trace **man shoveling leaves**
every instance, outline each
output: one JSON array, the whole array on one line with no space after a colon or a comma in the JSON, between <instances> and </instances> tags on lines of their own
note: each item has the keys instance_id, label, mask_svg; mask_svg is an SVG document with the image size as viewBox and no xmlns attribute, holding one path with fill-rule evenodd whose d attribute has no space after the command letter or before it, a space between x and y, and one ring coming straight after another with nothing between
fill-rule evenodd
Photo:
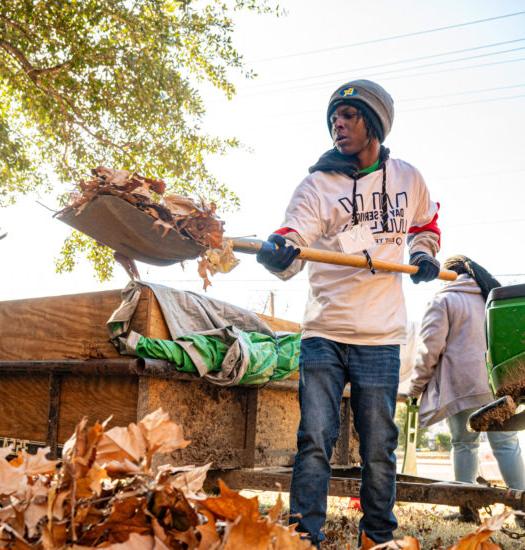
<instances>
[{"instance_id":1,"label":"man shoveling leaves","mask_svg":"<svg viewBox=\"0 0 525 550\"><path fill-rule=\"evenodd\" d=\"M291 515L299 518L299 527L317 546L325 538L321 531L325 522L331 454L339 432L339 412L344 386L351 383L351 404L359 437L362 468L360 543L364 549L391 540L397 524L393 511L395 493L397 430L394 419L400 364L400 344L404 343L406 316L400 274L375 271L369 252L376 258L401 263L406 240L409 246L410 263L420 268L411 278L416 283L433 280L439 273L439 263L435 258L440 242L440 231L437 225L438 206L432 201L421 174L410 164L390 157L388 149L381 145L391 129L394 115L393 99L380 85L367 80L356 80L340 86L329 99L327 118L334 148L323 154L294 192L281 227L270 236L257 255L258 261L282 279L290 278L303 268L304 262L298 259L298 246L363 254L368 260L370 269L315 263L309 263L310 292L304 319L300 358L300 380L299 391L301 418L298 434L298 448L293 473L290 498Z\"/></svg>"},{"instance_id":2,"label":"man shoveling leaves","mask_svg":"<svg viewBox=\"0 0 525 550\"><path fill-rule=\"evenodd\" d=\"M58 218L113 249L132 277L138 277L127 261L136 259L156 265L166 265L201 256L200 272L208 285L207 272L228 271L237 263L231 250L256 253L259 262L285 280L302 270L305 260L313 260L309 267L310 295L304 320L300 359L300 391L301 421L298 433L298 447L291 488L291 511L299 520L300 529L317 546L323 539L331 455L339 430L339 410L344 384L352 383L351 402L358 434L363 467L361 501L364 514L359 528L362 547L391 540L397 523L392 511L395 499L395 489L397 430L393 421L399 377L400 344L404 342L406 317L399 270L410 273L414 283L440 278L453 279L457 274L442 272L435 256L439 248L438 207L431 199L421 174L406 162L389 157L389 150L381 145L391 128L394 114L392 97L379 85L367 80L357 80L339 87L330 98L327 116L334 147L322 156L293 194L281 228L264 241L237 243L223 238L223 223L216 218L214 205L199 204L180 196L164 196L163 182L126 171L97 168L69 207L57 214ZM409 242L410 266L402 265L405 242Z\"/></svg>"}]
</instances>

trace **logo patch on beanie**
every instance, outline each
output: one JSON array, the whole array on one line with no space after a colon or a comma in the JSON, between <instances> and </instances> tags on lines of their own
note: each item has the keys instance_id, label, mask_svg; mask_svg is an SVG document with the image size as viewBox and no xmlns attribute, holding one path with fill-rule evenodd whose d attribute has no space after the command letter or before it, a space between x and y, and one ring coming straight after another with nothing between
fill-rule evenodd
<instances>
[{"instance_id":1,"label":"logo patch on beanie","mask_svg":"<svg viewBox=\"0 0 525 550\"><path fill-rule=\"evenodd\" d=\"M341 91L340 94L343 97L353 96L357 95L357 91L354 87L350 87Z\"/></svg>"}]
</instances>

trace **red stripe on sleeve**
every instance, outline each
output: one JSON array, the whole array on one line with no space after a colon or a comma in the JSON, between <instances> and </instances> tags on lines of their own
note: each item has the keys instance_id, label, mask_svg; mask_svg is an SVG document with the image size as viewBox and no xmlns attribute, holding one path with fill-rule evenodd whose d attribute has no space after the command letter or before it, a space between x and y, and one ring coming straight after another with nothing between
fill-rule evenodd
<instances>
[{"instance_id":1,"label":"red stripe on sleeve","mask_svg":"<svg viewBox=\"0 0 525 550\"><path fill-rule=\"evenodd\" d=\"M438 225L438 213L437 211L432 219L429 223L422 226L413 226L409 228L409 234L415 234L420 233L425 231L429 231L433 232L438 235L438 243L441 247L441 231ZM438 205L439 210L439 202Z\"/></svg>"},{"instance_id":2,"label":"red stripe on sleeve","mask_svg":"<svg viewBox=\"0 0 525 550\"><path fill-rule=\"evenodd\" d=\"M298 232L294 229L289 227L284 227L274 231L273 233L283 236L284 236L289 233L296 233Z\"/></svg>"}]
</instances>

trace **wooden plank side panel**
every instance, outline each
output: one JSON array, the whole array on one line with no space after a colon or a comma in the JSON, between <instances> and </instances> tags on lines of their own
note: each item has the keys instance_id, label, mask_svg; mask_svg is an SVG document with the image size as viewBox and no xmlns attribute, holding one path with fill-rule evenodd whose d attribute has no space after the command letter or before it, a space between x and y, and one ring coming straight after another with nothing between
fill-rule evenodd
<instances>
[{"instance_id":1,"label":"wooden plank side panel","mask_svg":"<svg viewBox=\"0 0 525 550\"><path fill-rule=\"evenodd\" d=\"M4 437L42 442L46 441L48 426L49 380L48 374L35 375L29 378L24 374L10 374L0 377L0 437Z\"/></svg>"},{"instance_id":2,"label":"wooden plank side panel","mask_svg":"<svg viewBox=\"0 0 525 550\"><path fill-rule=\"evenodd\" d=\"M61 381L61 387L59 421L58 441L63 444L72 434L76 425L83 417L87 415L90 425L97 420L101 422L112 415L112 419L109 426L125 426L137 420L138 378L114 376L108 377L96 377L72 375L64 375Z\"/></svg>"},{"instance_id":3,"label":"wooden plank side panel","mask_svg":"<svg viewBox=\"0 0 525 550\"><path fill-rule=\"evenodd\" d=\"M147 302L147 307L141 308L147 312L147 320L144 326L144 331L142 332L134 328L138 332L148 337L162 339L171 340L171 337L169 329L164 319L164 317L158 301L150 288L147 287L142 289L141 301L144 298Z\"/></svg>"},{"instance_id":4,"label":"wooden plank side panel","mask_svg":"<svg viewBox=\"0 0 525 550\"><path fill-rule=\"evenodd\" d=\"M299 323L270 316L261 313L257 313L258 317L264 321L269 325L271 329L275 331L296 332L301 332L301 326Z\"/></svg>"},{"instance_id":5,"label":"wooden plank side panel","mask_svg":"<svg viewBox=\"0 0 525 550\"><path fill-rule=\"evenodd\" d=\"M62 296L0 302L0 324L2 336L0 340L0 360L34 360L80 358L114 357L119 355L109 342L105 324L110 315L120 302L120 291L106 291L66 296Z\"/></svg>"},{"instance_id":6,"label":"wooden plank side panel","mask_svg":"<svg viewBox=\"0 0 525 550\"><path fill-rule=\"evenodd\" d=\"M80 294L0 302L0 360L88 359L118 357L118 352L109 341L106 326L107 320L121 302L121 290ZM131 326L132 330L144 335L156 338L169 339L169 331L165 322L159 305L152 291L144 287ZM275 330L300 331L300 326L296 323L262 315L259 316Z\"/></svg>"},{"instance_id":7,"label":"wooden plank side panel","mask_svg":"<svg viewBox=\"0 0 525 550\"><path fill-rule=\"evenodd\" d=\"M89 359L119 357L118 352L109 341L106 325L108 319L121 302L121 290L0 302L0 360ZM130 327L137 332L148 335L150 303L152 299L156 306L152 313L155 318L155 326L159 326L157 337L165 337L166 329L162 330L163 318L153 293L148 289L144 289Z\"/></svg>"}]
</instances>

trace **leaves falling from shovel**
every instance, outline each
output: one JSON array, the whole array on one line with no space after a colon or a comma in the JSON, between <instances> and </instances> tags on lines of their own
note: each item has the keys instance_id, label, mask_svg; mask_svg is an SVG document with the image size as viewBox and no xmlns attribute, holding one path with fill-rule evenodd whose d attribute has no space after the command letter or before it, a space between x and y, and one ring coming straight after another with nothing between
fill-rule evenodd
<instances>
[{"instance_id":1,"label":"leaves falling from shovel","mask_svg":"<svg viewBox=\"0 0 525 550\"><path fill-rule=\"evenodd\" d=\"M189 197L173 194L164 196L166 186L163 180L144 177L134 172L100 166L92 170L92 178L79 181L78 190L70 195L70 204L62 212L72 208L77 216L99 195L112 195L121 198L152 217L152 223L160 238L164 238L171 231L175 231L186 239L190 239L204 248L197 271L204 281L204 290L211 284L209 276L218 272L227 273L237 265L239 261L234 257L232 247L224 242L224 223L216 216L216 205L212 203L208 204L202 200L198 202Z\"/></svg>"}]
</instances>

